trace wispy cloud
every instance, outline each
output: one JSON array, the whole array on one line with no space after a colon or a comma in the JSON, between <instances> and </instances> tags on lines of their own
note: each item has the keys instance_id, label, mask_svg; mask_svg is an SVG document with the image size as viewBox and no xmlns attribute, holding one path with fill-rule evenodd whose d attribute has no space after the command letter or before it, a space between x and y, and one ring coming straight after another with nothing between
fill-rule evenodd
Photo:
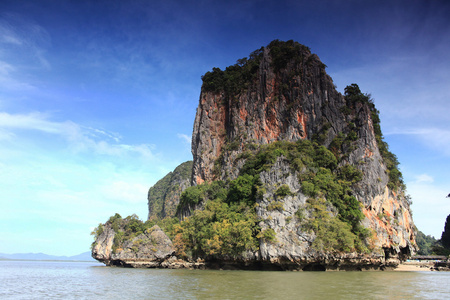
<instances>
[{"instance_id":1,"label":"wispy cloud","mask_svg":"<svg viewBox=\"0 0 450 300\"><path fill-rule=\"evenodd\" d=\"M47 50L51 44L51 39L49 33L42 27L32 21L26 19L17 14L8 14L2 13L0 17L0 89L10 91L20 91L36 89L30 77L29 69L42 69L47 70L51 69L51 64L47 58Z\"/></svg>"},{"instance_id":2,"label":"wispy cloud","mask_svg":"<svg viewBox=\"0 0 450 300\"><path fill-rule=\"evenodd\" d=\"M420 174L415 177L416 179L415 183L432 183L434 182L434 178L431 176L427 174Z\"/></svg>"},{"instance_id":3,"label":"wispy cloud","mask_svg":"<svg viewBox=\"0 0 450 300\"><path fill-rule=\"evenodd\" d=\"M23 43L20 37L18 36L13 27L6 19L4 14L0 20L0 43L10 44L17 45L22 45Z\"/></svg>"},{"instance_id":4,"label":"wispy cloud","mask_svg":"<svg viewBox=\"0 0 450 300\"><path fill-rule=\"evenodd\" d=\"M109 138L110 138L116 142L120 142L120 141L122 138L118 133L110 132L103 130L95 128L89 127L83 127L87 130L88 130L93 137L97 138L100 136L105 136Z\"/></svg>"},{"instance_id":5,"label":"wispy cloud","mask_svg":"<svg viewBox=\"0 0 450 300\"><path fill-rule=\"evenodd\" d=\"M0 87L4 90L11 90L18 91L31 90L35 88L31 83L27 82L22 79L19 79L17 68L10 64L4 61L0 60Z\"/></svg>"},{"instance_id":6,"label":"wispy cloud","mask_svg":"<svg viewBox=\"0 0 450 300\"><path fill-rule=\"evenodd\" d=\"M51 44L51 38L48 32L43 27L28 19L23 18L20 14L2 14L0 17L0 43L7 47L5 47L4 51L14 51L17 55L17 52L22 52L22 59L31 59L38 62L42 68L50 68L50 64L45 56L46 50Z\"/></svg>"},{"instance_id":7,"label":"wispy cloud","mask_svg":"<svg viewBox=\"0 0 450 300\"><path fill-rule=\"evenodd\" d=\"M61 133L66 130L63 128L71 125L68 123L61 123L53 122L46 120L48 115L38 112L34 112L27 114L11 114L4 112L0 112L0 127L7 129L21 129L36 130L45 132L50 133Z\"/></svg>"},{"instance_id":8,"label":"wispy cloud","mask_svg":"<svg viewBox=\"0 0 450 300\"><path fill-rule=\"evenodd\" d=\"M98 154L115 156L134 155L138 154L141 158L150 159L154 158L153 150L155 146L148 144L144 144L132 145L120 143L121 137L119 134L100 129L93 128L80 125L71 121L60 122L50 120L50 115L39 112L34 112L26 114L11 114L4 112L0 112L0 139L10 139L16 136L20 136L20 130L29 131L36 131L59 136L66 140L71 150L75 152L84 152L93 151Z\"/></svg>"},{"instance_id":9,"label":"wispy cloud","mask_svg":"<svg viewBox=\"0 0 450 300\"><path fill-rule=\"evenodd\" d=\"M424 145L432 148L449 156L450 156L450 129L434 128L403 128L405 129L398 128L389 130L384 134L389 135L409 135L416 136Z\"/></svg>"}]
</instances>

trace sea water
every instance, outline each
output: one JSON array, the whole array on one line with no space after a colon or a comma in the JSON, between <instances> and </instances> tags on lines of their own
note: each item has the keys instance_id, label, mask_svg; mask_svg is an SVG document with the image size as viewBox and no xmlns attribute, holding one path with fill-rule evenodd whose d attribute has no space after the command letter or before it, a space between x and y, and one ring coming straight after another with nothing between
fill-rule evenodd
<instances>
[{"instance_id":1,"label":"sea water","mask_svg":"<svg viewBox=\"0 0 450 300\"><path fill-rule=\"evenodd\" d=\"M25 261L0 261L0 299L450 299L450 272L398 272L394 271L374 272L298 272L246 271L195 270L146 269L134 269L107 267L99 263L87 262Z\"/></svg>"}]
</instances>

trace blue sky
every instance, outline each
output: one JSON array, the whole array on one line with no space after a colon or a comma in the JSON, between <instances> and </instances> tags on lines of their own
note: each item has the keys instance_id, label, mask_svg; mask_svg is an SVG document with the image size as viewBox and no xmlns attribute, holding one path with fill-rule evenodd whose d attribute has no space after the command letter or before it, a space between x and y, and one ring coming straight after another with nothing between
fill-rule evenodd
<instances>
[{"instance_id":1,"label":"blue sky","mask_svg":"<svg viewBox=\"0 0 450 300\"><path fill-rule=\"evenodd\" d=\"M445 197L450 191L450 4L446 1L217 1L38 1L2 0L0 4L0 227L0 253L41 252L57 255L74 255L88 250L92 239L89 231L118 211L123 217L135 213L143 220L147 217L147 191L154 183L182 162L191 159L190 140L203 74L215 67L225 68L275 39L286 40L292 39L310 47L328 67L327 71L341 93L347 84L357 83L363 91L371 94L381 114L382 129L391 150L397 155L413 205L413 215L416 226L425 233L440 237L447 216L450 212L450 199Z\"/></svg>"}]
</instances>

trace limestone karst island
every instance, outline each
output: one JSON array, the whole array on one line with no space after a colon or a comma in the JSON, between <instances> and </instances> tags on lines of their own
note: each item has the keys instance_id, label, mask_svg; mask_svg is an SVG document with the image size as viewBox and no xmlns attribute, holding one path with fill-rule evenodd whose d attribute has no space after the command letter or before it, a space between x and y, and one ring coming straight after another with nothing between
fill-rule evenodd
<instances>
[{"instance_id":1,"label":"limestone karst island","mask_svg":"<svg viewBox=\"0 0 450 300\"><path fill-rule=\"evenodd\" d=\"M192 148L193 160L182 164L151 187L148 194L149 219L143 223L135 215L123 218L118 213L93 231L92 257L110 266L161 268L204 268L278 270L383 270L395 267L416 251L415 229L407 196L396 156L390 152L381 132L379 114L370 96L364 93L353 83L346 86L344 95L339 93L325 70L326 66L309 48L293 41L284 42L276 40L223 70L214 68L202 76L203 82L192 134Z\"/></svg>"}]
</instances>

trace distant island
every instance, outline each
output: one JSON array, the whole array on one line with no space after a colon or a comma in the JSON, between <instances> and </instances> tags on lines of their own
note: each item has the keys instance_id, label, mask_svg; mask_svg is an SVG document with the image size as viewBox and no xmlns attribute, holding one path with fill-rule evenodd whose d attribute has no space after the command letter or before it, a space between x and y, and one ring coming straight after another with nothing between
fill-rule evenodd
<instances>
[{"instance_id":1,"label":"distant island","mask_svg":"<svg viewBox=\"0 0 450 300\"><path fill-rule=\"evenodd\" d=\"M70 256L60 256L50 255L42 253L18 253L10 254L0 253L0 260L41 260L64 261L96 261L91 256L91 252L84 252L78 255Z\"/></svg>"}]
</instances>

